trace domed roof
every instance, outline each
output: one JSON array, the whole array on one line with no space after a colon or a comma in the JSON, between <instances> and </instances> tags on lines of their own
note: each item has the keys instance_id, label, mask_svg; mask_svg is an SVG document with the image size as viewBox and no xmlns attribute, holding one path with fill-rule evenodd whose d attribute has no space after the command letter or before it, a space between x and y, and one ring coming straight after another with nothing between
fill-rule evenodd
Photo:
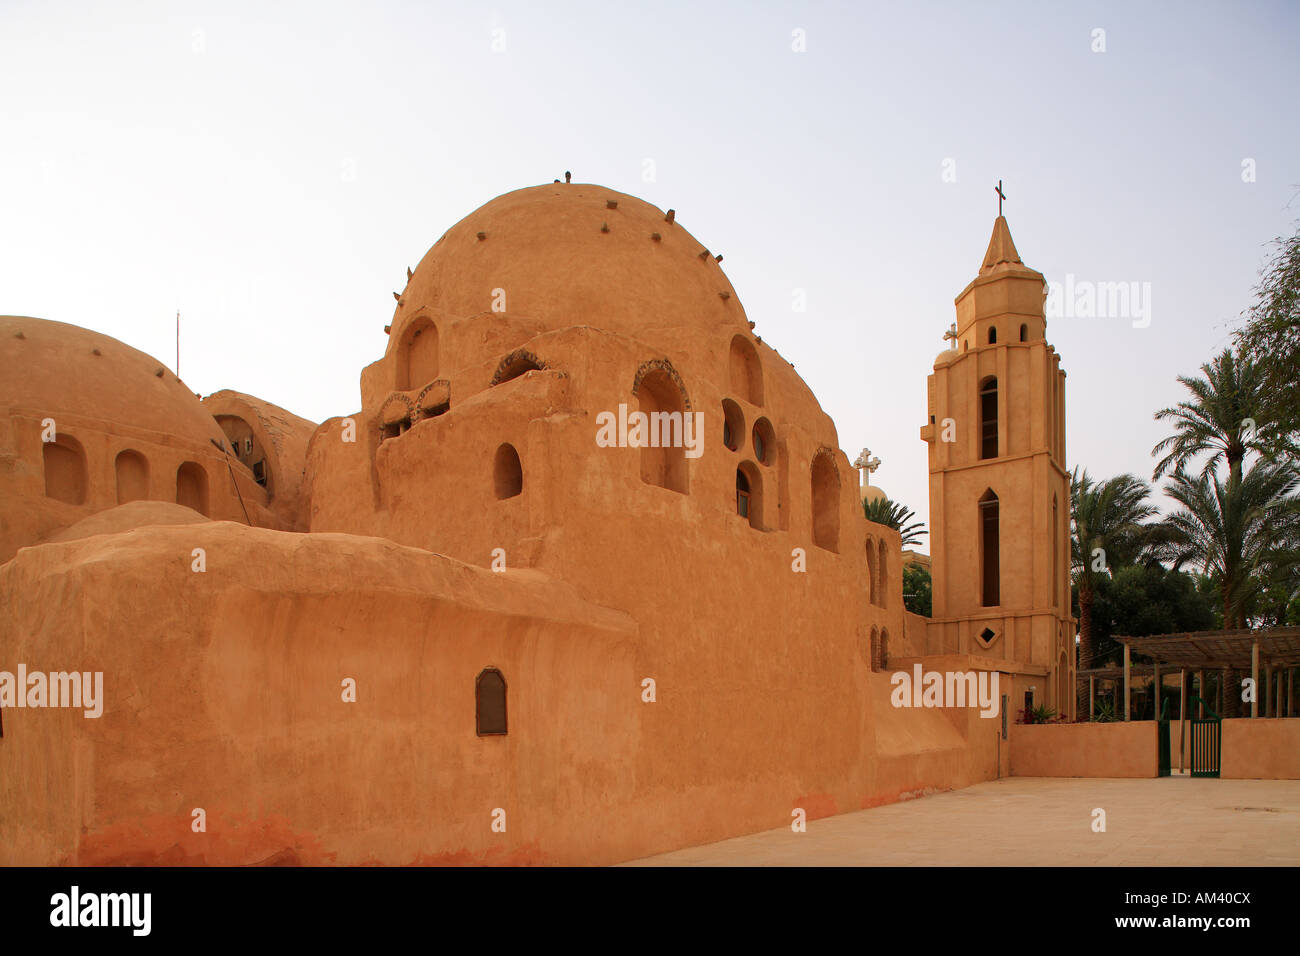
<instances>
[{"instance_id":1,"label":"domed roof","mask_svg":"<svg viewBox=\"0 0 1300 956\"><path fill-rule=\"evenodd\" d=\"M945 366L955 360L959 353L956 349L949 348L942 351L937 355L933 364L935 368Z\"/></svg>"},{"instance_id":2,"label":"domed roof","mask_svg":"<svg viewBox=\"0 0 1300 956\"><path fill-rule=\"evenodd\" d=\"M550 330L582 325L643 337L652 332L667 332L667 338L747 331L747 318L713 252L654 205L598 185L546 184L513 191L490 201L453 226L423 258L406 287L396 311L390 350L394 347L404 320L422 308L432 316L466 317L496 311L530 318ZM493 300L497 289L504 295L504 308Z\"/></svg>"},{"instance_id":3,"label":"domed roof","mask_svg":"<svg viewBox=\"0 0 1300 956\"><path fill-rule=\"evenodd\" d=\"M28 317L0 316L0 406L21 408L58 418L59 413L142 428L206 444L210 438L220 441L224 436L216 422L202 407L198 398L159 361L109 336L70 324Z\"/></svg>"}]
</instances>

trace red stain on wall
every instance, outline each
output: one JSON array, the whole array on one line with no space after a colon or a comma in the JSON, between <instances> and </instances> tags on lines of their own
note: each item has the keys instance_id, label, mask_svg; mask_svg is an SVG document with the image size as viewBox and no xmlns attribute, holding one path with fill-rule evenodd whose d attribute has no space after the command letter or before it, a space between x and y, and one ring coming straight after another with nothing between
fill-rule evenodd
<instances>
[{"instance_id":1,"label":"red stain on wall","mask_svg":"<svg viewBox=\"0 0 1300 956\"><path fill-rule=\"evenodd\" d=\"M269 817L256 820L222 816L208 811L205 832L193 832L191 816L155 816L104 827L83 834L74 859L64 859L59 863L86 866L150 865L154 866L253 865L280 866L291 865L327 865L335 862L337 854L326 851L318 839L308 834L294 832L286 817Z\"/></svg>"},{"instance_id":2,"label":"red stain on wall","mask_svg":"<svg viewBox=\"0 0 1300 956\"><path fill-rule=\"evenodd\" d=\"M836 815L837 811L837 806L833 796L823 793L800 796L795 802L794 807L802 807L805 811L808 821Z\"/></svg>"},{"instance_id":3,"label":"red stain on wall","mask_svg":"<svg viewBox=\"0 0 1300 956\"><path fill-rule=\"evenodd\" d=\"M533 842L509 851L501 847L495 847L484 853L475 853L468 850L431 854L418 854L409 865L414 866L531 866L546 865L549 861L537 842Z\"/></svg>"}]
</instances>

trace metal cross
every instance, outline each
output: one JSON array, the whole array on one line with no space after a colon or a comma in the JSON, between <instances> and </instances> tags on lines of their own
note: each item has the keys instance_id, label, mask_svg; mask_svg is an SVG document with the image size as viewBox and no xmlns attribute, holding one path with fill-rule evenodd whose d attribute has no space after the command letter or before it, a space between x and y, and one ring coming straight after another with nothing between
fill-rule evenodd
<instances>
[{"instance_id":1,"label":"metal cross","mask_svg":"<svg viewBox=\"0 0 1300 956\"><path fill-rule=\"evenodd\" d=\"M1002 207L1003 200L1006 198L1002 187L1002 182L1000 179L997 186L994 191L999 195L999 217L1003 216Z\"/></svg>"},{"instance_id":2,"label":"metal cross","mask_svg":"<svg viewBox=\"0 0 1300 956\"><path fill-rule=\"evenodd\" d=\"M952 348L956 349L956 341L958 337L956 325L953 322L943 336L943 340L947 341L951 340L953 344Z\"/></svg>"}]
</instances>

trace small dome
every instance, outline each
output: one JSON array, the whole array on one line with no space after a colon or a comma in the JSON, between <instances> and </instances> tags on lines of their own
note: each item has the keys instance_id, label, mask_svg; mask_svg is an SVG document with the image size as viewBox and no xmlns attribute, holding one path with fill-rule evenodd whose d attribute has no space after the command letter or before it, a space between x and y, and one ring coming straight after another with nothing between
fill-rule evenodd
<instances>
[{"instance_id":1,"label":"small dome","mask_svg":"<svg viewBox=\"0 0 1300 956\"><path fill-rule=\"evenodd\" d=\"M149 526L203 523L210 519L186 506L164 501L137 500L94 514L50 535L46 540L52 542L70 541L103 534L112 534Z\"/></svg>"},{"instance_id":2,"label":"small dome","mask_svg":"<svg viewBox=\"0 0 1300 956\"><path fill-rule=\"evenodd\" d=\"M942 351L936 356L934 363L934 368L938 368L949 364L957 358L959 354L958 350L949 348Z\"/></svg>"}]
</instances>

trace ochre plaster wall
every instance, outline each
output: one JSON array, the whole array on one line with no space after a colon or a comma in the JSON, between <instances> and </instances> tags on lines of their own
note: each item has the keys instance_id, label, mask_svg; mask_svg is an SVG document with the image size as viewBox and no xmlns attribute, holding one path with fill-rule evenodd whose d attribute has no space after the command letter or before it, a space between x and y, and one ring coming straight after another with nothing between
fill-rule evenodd
<instances>
[{"instance_id":1,"label":"ochre plaster wall","mask_svg":"<svg viewBox=\"0 0 1300 956\"><path fill-rule=\"evenodd\" d=\"M1300 720L1292 718L1223 719L1221 747L1221 778L1300 779Z\"/></svg>"},{"instance_id":2,"label":"ochre plaster wall","mask_svg":"<svg viewBox=\"0 0 1300 956\"><path fill-rule=\"evenodd\" d=\"M1158 768L1157 724L1154 720L1112 723L1012 724L1009 729L1011 775L1016 776L1072 777L1156 777Z\"/></svg>"}]
</instances>

